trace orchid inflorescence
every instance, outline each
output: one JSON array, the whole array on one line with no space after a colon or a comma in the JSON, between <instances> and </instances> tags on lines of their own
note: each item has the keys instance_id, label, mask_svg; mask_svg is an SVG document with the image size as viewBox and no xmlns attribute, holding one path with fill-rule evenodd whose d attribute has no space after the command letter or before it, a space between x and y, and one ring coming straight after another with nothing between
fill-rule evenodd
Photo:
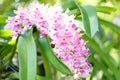
<instances>
[{"instance_id":1,"label":"orchid inflorescence","mask_svg":"<svg viewBox=\"0 0 120 80\"><path fill-rule=\"evenodd\" d=\"M13 12L17 15L16 16L8 18L7 23L5 27L5 29L7 29L11 30L13 35L11 36L15 37L19 36L21 34L25 33L25 31L31 29L35 24L36 28L40 31L40 36L41 38L45 36L45 35L49 35L50 39L51 37L51 41L50 43L51 45L55 45L53 48L53 50L55 54L62 62L66 64L73 74L73 76L75 79L84 78L88 77L90 74L90 69L91 65L88 61L88 57L90 52L88 48L86 48L86 44L84 40L82 38L82 34L79 32L81 31L80 29L76 29L79 24L79 22L74 19L75 17L74 15L68 16L66 12L63 13L62 7L61 6L57 4L53 6L46 5L42 4L41 5L37 3L33 3L28 6L29 7L22 8L24 7L18 7L18 9Z\"/></svg>"}]
</instances>

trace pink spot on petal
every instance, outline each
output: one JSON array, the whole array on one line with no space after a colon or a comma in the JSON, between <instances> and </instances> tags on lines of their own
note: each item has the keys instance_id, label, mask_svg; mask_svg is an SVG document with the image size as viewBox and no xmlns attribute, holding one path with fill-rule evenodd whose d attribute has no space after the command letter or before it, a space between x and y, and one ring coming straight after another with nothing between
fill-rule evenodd
<instances>
[{"instance_id":1,"label":"pink spot on petal","mask_svg":"<svg viewBox=\"0 0 120 80\"><path fill-rule=\"evenodd\" d=\"M43 33L40 33L40 36L41 38L45 36L47 34Z\"/></svg>"},{"instance_id":2,"label":"pink spot on petal","mask_svg":"<svg viewBox=\"0 0 120 80\"><path fill-rule=\"evenodd\" d=\"M60 42L62 43L59 45L64 46L66 45L66 42Z\"/></svg>"},{"instance_id":3,"label":"pink spot on petal","mask_svg":"<svg viewBox=\"0 0 120 80\"><path fill-rule=\"evenodd\" d=\"M76 29L76 25L74 24L72 24L72 28L75 29Z\"/></svg>"},{"instance_id":4,"label":"pink spot on petal","mask_svg":"<svg viewBox=\"0 0 120 80\"><path fill-rule=\"evenodd\" d=\"M85 74L85 71L84 70L80 70L81 74Z\"/></svg>"},{"instance_id":5,"label":"pink spot on petal","mask_svg":"<svg viewBox=\"0 0 120 80\"><path fill-rule=\"evenodd\" d=\"M79 66L79 62L74 62L74 66L77 67Z\"/></svg>"}]
</instances>

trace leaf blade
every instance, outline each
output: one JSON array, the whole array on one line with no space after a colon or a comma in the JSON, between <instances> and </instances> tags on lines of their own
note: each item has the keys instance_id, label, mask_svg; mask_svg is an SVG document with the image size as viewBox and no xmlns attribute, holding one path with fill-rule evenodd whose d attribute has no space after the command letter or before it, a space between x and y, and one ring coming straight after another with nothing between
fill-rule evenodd
<instances>
[{"instance_id":1,"label":"leaf blade","mask_svg":"<svg viewBox=\"0 0 120 80\"><path fill-rule=\"evenodd\" d=\"M37 75L36 78L36 80L52 80L52 79L45 77Z\"/></svg>"},{"instance_id":2,"label":"leaf blade","mask_svg":"<svg viewBox=\"0 0 120 80\"><path fill-rule=\"evenodd\" d=\"M98 30L99 30L98 27L98 21L96 11L94 7L90 5L81 5L75 1L74 2L78 8L82 15L83 24L84 30L87 35L87 36L92 37L93 37Z\"/></svg>"},{"instance_id":3,"label":"leaf blade","mask_svg":"<svg viewBox=\"0 0 120 80\"><path fill-rule=\"evenodd\" d=\"M12 32L9 30L0 30L0 38L8 39L12 36Z\"/></svg>"},{"instance_id":4,"label":"leaf blade","mask_svg":"<svg viewBox=\"0 0 120 80\"><path fill-rule=\"evenodd\" d=\"M24 34L22 35L24 36L20 36L18 43L18 51L19 63L20 71L19 69L20 73L19 71L20 79L21 80L35 80L36 72L36 48L34 40L32 34L32 30L29 31ZM32 65L31 63L32 61Z\"/></svg>"},{"instance_id":5,"label":"leaf blade","mask_svg":"<svg viewBox=\"0 0 120 80\"><path fill-rule=\"evenodd\" d=\"M7 16L1 15L0 16L0 24L4 24L2 25L6 24L6 22Z\"/></svg>"},{"instance_id":6,"label":"leaf blade","mask_svg":"<svg viewBox=\"0 0 120 80\"><path fill-rule=\"evenodd\" d=\"M48 41L48 37L46 36L42 38L38 38L37 41L38 39L38 44L40 48L41 53L44 54L44 55L47 59L56 69L65 74L71 74L71 72L67 66L63 63L61 62L63 61L61 61L57 58L52 50L52 49ZM38 35L38 34L37 33L37 35ZM59 66L59 67L58 68L58 66Z\"/></svg>"},{"instance_id":7,"label":"leaf blade","mask_svg":"<svg viewBox=\"0 0 120 80\"><path fill-rule=\"evenodd\" d=\"M112 29L113 31L118 33L119 35L120 33L120 27L110 22L99 18L100 23L106 25L106 27L108 27Z\"/></svg>"},{"instance_id":8,"label":"leaf blade","mask_svg":"<svg viewBox=\"0 0 120 80\"><path fill-rule=\"evenodd\" d=\"M116 65L113 64L115 64L112 59L110 55L108 55L103 51L105 50L102 50L95 40L92 39L85 35L84 34L83 39L90 41L87 43L88 47L90 47L97 53L98 53L101 58L106 64L114 74L117 80L118 78L119 80L119 73L118 75L119 70L118 72Z\"/></svg>"},{"instance_id":9,"label":"leaf blade","mask_svg":"<svg viewBox=\"0 0 120 80\"><path fill-rule=\"evenodd\" d=\"M98 27L98 21L96 11L94 7L89 5L83 5L84 8L88 14L89 22L90 20L90 26L91 36L92 38L95 34L99 29L98 30L99 25Z\"/></svg>"},{"instance_id":10,"label":"leaf blade","mask_svg":"<svg viewBox=\"0 0 120 80\"><path fill-rule=\"evenodd\" d=\"M97 6L95 7L97 12L103 12L101 13L111 14L111 13L116 11L117 10L113 7L105 6Z\"/></svg>"}]
</instances>

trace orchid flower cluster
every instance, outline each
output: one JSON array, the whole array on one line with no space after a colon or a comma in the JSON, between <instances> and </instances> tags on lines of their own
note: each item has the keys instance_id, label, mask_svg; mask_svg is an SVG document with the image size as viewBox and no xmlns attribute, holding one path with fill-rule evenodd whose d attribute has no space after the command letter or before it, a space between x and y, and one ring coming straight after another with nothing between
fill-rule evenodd
<instances>
[{"instance_id":1,"label":"orchid flower cluster","mask_svg":"<svg viewBox=\"0 0 120 80\"><path fill-rule=\"evenodd\" d=\"M22 8L24 7L18 7L18 9L13 12L17 15L16 16L8 18L7 23L5 27L5 29L8 29L12 31L13 37L16 37L21 34L25 33L26 30L30 29L35 25L40 32L40 37L44 37L47 33L51 39L50 45L51 44L55 45L55 48L54 46L53 50L55 54L61 61L67 65L73 74L73 75L75 79L84 78L88 77L90 74L90 69L91 65L88 61L88 57L90 52L88 48L86 48L86 44L84 40L80 37L82 37L82 34L79 32L82 30L78 29L77 30L77 26L79 26L79 22L74 19L75 17L74 15L68 16L66 11L64 14L61 6L57 4L53 6L46 5L42 4L41 5L37 3L32 3L28 7Z\"/></svg>"}]
</instances>

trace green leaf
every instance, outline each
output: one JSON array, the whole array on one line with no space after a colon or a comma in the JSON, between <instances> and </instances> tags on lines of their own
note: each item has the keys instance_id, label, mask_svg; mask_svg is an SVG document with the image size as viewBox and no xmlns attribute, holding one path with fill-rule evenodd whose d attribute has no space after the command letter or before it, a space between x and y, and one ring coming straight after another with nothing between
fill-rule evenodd
<instances>
[{"instance_id":1,"label":"green leaf","mask_svg":"<svg viewBox=\"0 0 120 80\"><path fill-rule=\"evenodd\" d=\"M56 69L65 74L71 74L71 72L68 67L57 58L54 53L50 45L48 40L48 36L46 36L42 38L41 39L37 33L38 44L40 48L41 54L43 54L47 59Z\"/></svg>"},{"instance_id":2,"label":"green leaf","mask_svg":"<svg viewBox=\"0 0 120 80\"><path fill-rule=\"evenodd\" d=\"M45 76L52 79L52 73L50 65L44 54L41 54L42 59L45 71Z\"/></svg>"},{"instance_id":3,"label":"green leaf","mask_svg":"<svg viewBox=\"0 0 120 80\"><path fill-rule=\"evenodd\" d=\"M45 53L43 53L40 51L41 54L40 54L42 58L43 63L45 71L45 76L52 79L52 73L50 65L47 59L44 54ZM35 35L37 39L37 41L36 40L39 50L41 50L41 46L39 44L39 39L38 38L41 36L37 36L35 33Z\"/></svg>"},{"instance_id":4,"label":"green leaf","mask_svg":"<svg viewBox=\"0 0 120 80\"><path fill-rule=\"evenodd\" d=\"M108 13L106 14L111 14L111 13L116 11L116 8L107 6L97 6L95 7L97 12Z\"/></svg>"},{"instance_id":5,"label":"green leaf","mask_svg":"<svg viewBox=\"0 0 120 80\"><path fill-rule=\"evenodd\" d=\"M94 69L95 67L99 69L101 69L104 73L105 71L104 75L105 73L105 76L112 78L112 75L108 72L107 68L104 63L96 58L95 58L92 56L89 57L90 63L91 61L94 65Z\"/></svg>"},{"instance_id":6,"label":"green leaf","mask_svg":"<svg viewBox=\"0 0 120 80\"><path fill-rule=\"evenodd\" d=\"M18 73L13 73L9 74L7 78L19 78L19 77Z\"/></svg>"},{"instance_id":7,"label":"green leaf","mask_svg":"<svg viewBox=\"0 0 120 80\"><path fill-rule=\"evenodd\" d=\"M9 51L9 53L8 51L6 56L5 54L4 60L7 61L12 59L16 51L18 41L19 37L16 38L18 39L13 40L7 44L10 44L11 46L10 45L11 49Z\"/></svg>"},{"instance_id":8,"label":"green leaf","mask_svg":"<svg viewBox=\"0 0 120 80\"><path fill-rule=\"evenodd\" d=\"M96 11L94 7L90 5L80 5L78 2L74 1L75 3L82 15L82 17L84 29L86 33L89 37L93 37L98 30L98 21Z\"/></svg>"},{"instance_id":9,"label":"green leaf","mask_svg":"<svg viewBox=\"0 0 120 80\"><path fill-rule=\"evenodd\" d=\"M0 30L0 38L8 39L12 36L12 32L9 30Z\"/></svg>"},{"instance_id":10,"label":"green leaf","mask_svg":"<svg viewBox=\"0 0 120 80\"><path fill-rule=\"evenodd\" d=\"M76 5L75 5L73 0L60 0L62 5L63 11L64 11L69 8L71 11L71 9L75 9L76 7Z\"/></svg>"},{"instance_id":11,"label":"green leaf","mask_svg":"<svg viewBox=\"0 0 120 80\"><path fill-rule=\"evenodd\" d=\"M13 9L13 6L10 4L12 4L16 1L12 0L6 0L8 1L4 0L2 3L1 5L0 3L0 14L7 14L12 15L8 13L12 11L9 10Z\"/></svg>"},{"instance_id":12,"label":"green leaf","mask_svg":"<svg viewBox=\"0 0 120 80\"><path fill-rule=\"evenodd\" d=\"M6 24L6 22L7 16L1 15L0 16L0 24Z\"/></svg>"},{"instance_id":13,"label":"green leaf","mask_svg":"<svg viewBox=\"0 0 120 80\"><path fill-rule=\"evenodd\" d=\"M36 80L52 80L52 79L45 77L37 75L36 78Z\"/></svg>"},{"instance_id":14,"label":"green leaf","mask_svg":"<svg viewBox=\"0 0 120 80\"><path fill-rule=\"evenodd\" d=\"M14 47L15 45L16 40L12 40L8 42L3 44L0 48L0 58L4 58L9 56L9 59L11 55Z\"/></svg>"},{"instance_id":15,"label":"green leaf","mask_svg":"<svg viewBox=\"0 0 120 80\"><path fill-rule=\"evenodd\" d=\"M99 28L98 29L99 24L98 26L98 21L96 11L94 7L89 5L83 5L83 6L86 11L87 12L90 24L91 37L93 37L98 30Z\"/></svg>"},{"instance_id":16,"label":"green leaf","mask_svg":"<svg viewBox=\"0 0 120 80\"><path fill-rule=\"evenodd\" d=\"M80 14L79 9L74 9L72 10L71 10L66 14L71 15L76 14Z\"/></svg>"},{"instance_id":17,"label":"green leaf","mask_svg":"<svg viewBox=\"0 0 120 80\"><path fill-rule=\"evenodd\" d=\"M117 68L114 62L113 61L112 57L106 53L105 54L104 50L102 50L95 40L92 39L85 35L84 34L83 39L90 41L86 44L93 49L95 51L97 52L95 53L99 53L98 54L101 58L106 64L110 69L112 71L116 78L116 80L119 80L120 77L119 76Z\"/></svg>"},{"instance_id":18,"label":"green leaf","mask_svg":"<svg viewBox=\"0 0 120 80\"><path fill-rule=\"evenodd\" d=\"M41 3L48 4L49 2L50 5L54 5L56 2L56 0L37 0ZM29 0L26 0L27 1ZM24 1L24 0L23 0L23 1Z\"/></svg>"},{"instance_id":19,"label":"green leaf","mask_svg":"<svg viewBox=\"0 0 120 80\"><path fill-rule=\"evenodd\" d=\"M103 24L107 27L114 31L115 32L117 32L120 36L120 27L116 25L111 22L104 20L99 18L99 22L102 24Z\"/></svg>"},{"instance_id":20,"label":"green leaf","mask_svg":"<svg viewBox=\"0 0 120 80\"><path fill-rule=\"evenodd\" d=\"M93 79L96 74L97 70L98 67L94 66L90 76L90 80L94 80Z\"/></svg>"},{"instance_id":21,"label":"green leaf","mask_svg":"<svg viewBox=\"0 0 120 80\"><path fill-rule=\"evenodd\" d=\"M95 6L96 12L106 13L107 14L111 14L111 13L116 11L116 8L107 6ZM68 12L68 15L76 14L80 14L79 9L74 9L70 10L70 12Z\"/></svg>"},{"instance_id":22,"label":"green leaf","mask_svg":"<svg viewBox=\"0 0 120 80\"><path fill-rule=\"evenodd\" d=\"M0 48L0 58L5 58L3 57L7 56L8 53L9 55L9 51L10 53L13 48L13 45L10 45L6 44L4 45Z\"/></svg>"},{"instance_id":23,"label":"green leaf","mask_svg":"<svg viewBox=\"0 0 120 80\"><path fill-rule=\"evenodd\" d=\"M19 66L20 70L19 68L19 74L20 80L35 80L36 74L36 64L37 66L36 61L36 48L34 40L32 34L32 30L28 31L25 31L27 32L20 36L20 37L18 41L18 54L19 62Z\"/></svg>"}]
</instances>

